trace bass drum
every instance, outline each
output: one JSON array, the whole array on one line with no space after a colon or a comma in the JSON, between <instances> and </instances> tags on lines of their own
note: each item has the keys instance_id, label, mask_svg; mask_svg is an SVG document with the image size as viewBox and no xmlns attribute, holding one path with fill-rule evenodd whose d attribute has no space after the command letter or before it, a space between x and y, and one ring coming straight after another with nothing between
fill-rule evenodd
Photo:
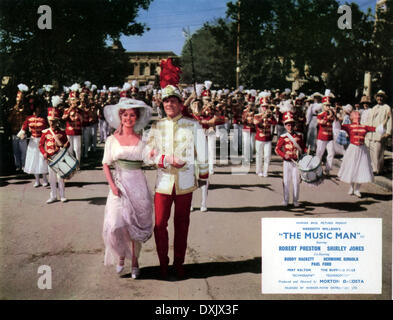
<instances>
[{"instance_id":1,"label":"bass drum","mask_svg":"<svg viewBox=\"0 0 393 320\"><path fill-rule=\"evenodd\" d=\"M300 159L298 163L298 167L301 177L302 181L303 181L309 184L317 185L322 182L323 178L323 172L321 163L321 159L319 157L310 155L306 155Z\"/></svg>"},{"instance_id":2,"label":"bass drum","mask_svg":"<svg viewBox=\"0 0 393 320\"><path fill-rule=\"evenodd\" d=\"M57 174L59 176L63 179L70 179L72 176L76 171L79 165L79 163L77 159L72 155L68 152L68 150L63 148L58 151L48 162L49 167L53 169Z\"/></svg>"}]
</instances>

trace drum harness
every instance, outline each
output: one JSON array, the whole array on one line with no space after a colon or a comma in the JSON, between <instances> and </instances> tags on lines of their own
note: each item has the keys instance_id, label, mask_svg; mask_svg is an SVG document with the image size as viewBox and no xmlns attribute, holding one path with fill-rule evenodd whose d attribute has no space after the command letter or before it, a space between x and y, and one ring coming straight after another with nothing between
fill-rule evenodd
<instances>
[{"instance_id":1,"label":"drum harness","mask_svg":"<svg viewBox=\"0 0 393 320\"><path fill-rule=\"evenodd\" d=\"M59 140L58 138L53 131L52 128L49 127L49 130L50 132L53 136L57 145L61 148L63 145Z\"/></svg>"}]
</instances>

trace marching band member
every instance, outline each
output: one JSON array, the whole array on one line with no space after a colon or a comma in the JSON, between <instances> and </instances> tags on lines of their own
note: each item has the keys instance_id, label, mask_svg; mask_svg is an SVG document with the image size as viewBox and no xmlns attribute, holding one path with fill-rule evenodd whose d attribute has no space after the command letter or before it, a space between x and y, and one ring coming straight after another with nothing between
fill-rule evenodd
<instances>
[{"instance_id":1,"label":"marching band member","mask_svg":"<svg viewBox=\"0 0 393 320\"><path fill-rule=\"evenodd\" d=\"M16 98L16 103L7 118L8 124L10 125L10 129L12 137L12 146L14 159L14 163L17 171L24 169L27 147L27 139L20 139L17 135L21 128L28 114L25 107L24 101L24 94L28 91L28 87L23 84L18 84L18 92Z\"/></svg>"},{"instance_id":2,"label":"marching band member","mask_svg":"<svg viewBox=\"0 0 393 320\"><path fill-rule=\"evenodd\" d=\"M306 114L307 136L306 142L308 147L311 152L315 152L316 148L316 144L318 132L318 121L317 117L320 112L322 112L322 100L323 96L318 92L316 92L310 97L313 99L314 103L311 104L308 108Z\"/></svg>"},{"instance_id":3,"label":"marching band member","mask_svg":"<svg viewBox=\"0 0 393 320\"><path fill-rule=\"evenodd\" d=\"M59 123L60 119L58 109L54 107L48 109L48 116L49 128L42 131L42 134L39 143L39 148L45 159L49 160L53 156L59 152L61 148L68 148L70 145L65 131L59 127ZM49 204L57 201L57 191L59 191L60 198L61 202L65 202L68 200L65 196L65 186L64 179L60 178L54 170L48 165L50 188L51 186L50 198L45 202ZM59 97L54 95L52 98L52 103L55 104ZM57 181L58 189L56 183Z\"/></svg>"},{"instance_id":4,"label":"marching band member","mask_svg":"<svg viewBox=\"0 0 393 320\"><path fill-rule=\"evenodd\" d=\"M254 114L254 106L252 103L248 103L242 114L242 125L243 123L242 132L242 141L243 151L242 149L243 158L246 164L250 164L253 160L255 140L256 131L255 130L255 126L253 122Z\"/></svg>"},{"instance_id":5,"label":"marching band member","mask_svg":"<svg viewBox=\"0 0 393 320\"><path fill-rule=\"evenodd\" d=\"M276 127L277 133L277 137L279 137L285 132L285 128L283 122L283 117L284 113L288 112L287 106L292 104L290 98L290 96L291 90L287 88L281 93L280 97L280 101L281 100L277 107L276 112L276 117L277 123Z\"/></svg>"},{"instance_id":6,"label":"marching band member","mask_svg":"<svg viewBox=\"0 0 393 320\"><path fill-rule=\"evenodd\" d=\"M80 107L79 105L80 112L82 116L82 153L84 158L88 158L88 152L90 147L91 129L90 131L91 112L90 107L87 102L85 94L84 95L83 92L80 95Z\"/></svg>"},{"instance_id":7,"label":"marching band member","mask_svg":"<svg viewBox=\"0 0 393 320\"><path fill-rule=\"evenodd\" d=\"M183 105L187 106L189 105L193 115L193 118L198 121L204 130L208 145L210 136L211 149L213 144L215 148L215 138L213 134L209 134L209 128L214 126L214 121L209 126L208 121L212 119L210 116L208 116L203 108L203 104L201 98L200 100L203 85L196 84L196 92L192 92ZM207 180L197 182L201 190L201 202L200 211L204 212L208 211L207 206L208 191L209 185L209 180ZM214 162L215 156L212 156L213 159L212 164L211 174L214 174ZM195 210L192 205L190 211ZM212 141L214 137L214 143ZM211 156L214 153L210 153Z\"/></svg>"},{"instance_id":8,"label":"marching band member","mask_svg":"<svg viewBox=\"0 0 393 320\"><path fill-rule=\"evenodd\" d=\"M95 151L96 153L97 139L98 119L98 108L97 104L93 98L89 98L89 102L90 116L90 129L91 139L90 147L92 147L94 153Z\"/></svg>"},{"instance_id":9,"label":"marching band member","mask_svg":"<svg viewBox=\"0 0 393 320\"><path fill-rule=\"evenodd\" d=\"M303 108L304 104L305 95L301 92L298 97L295 99L294 106L294 117L296 125L295 126L294 130L299 133L301 133L305 138L306 130L306 118L305 113Z\"/></svg>"},{"instance_id":10,"label":"marching band member","mask_svg":"<svg viewBox=\"0 0 393 320\"><path fill-rule=\"evenodd\" d=\"M344 124L340 127L348 133L350 140L350 144L345 153L343 159L338 175L341 181L351 184L348 194L352 195L353 194L360 198L361 194L359 190L362 183L374 182L374 178L370 155L368 148L364 145L365 137L368 132L376 132L381 135L385 132L381 123L377 128L360 124L360 113L357 111L353 111L350 116L351 124Z\"/></svg>"},{"instance_id":11,"label":"marching band member","mask_svg":"<svg viewBox=\"0 0 393 320\"><path fill-rule=\"evenodd\" d=\"M80 164L81 159L82 135L82 126L83 118L80 110L78 107L77 89L78 85L74 84L71 89L69 96L70 107L65 110L61 119L66 120L66 132L68 139L70 143L70 149L75 155Z\"/></svg>"},{"instance_id":12,"label":"marching band member","mask_svg":"<svg viewBox=\"0 0 393 320\"><path fill-rule=\"evenodd\" d=\"M215 107L214 114L216 135L219 139L220 161L224 162L221 164L227 164L228 158L228 145L229 139L228 134L229 128L228 130L229 119L226 113L226 104L222 102L214 101Z\"/></svg>"},{"instance_id":13,"label":"marching band member","mask_svg":"<svg viewBox=\"0 0 393 320\"><path fill-rule=\"evenodd\" d=\"M330 90L326 90L325 95L323 99L323 112L317 115L318 128L317 145L316 156L322 159L326 149L327 151L327 157L325 167L325 175L328 176L333 166L333 162L335 154L333 139L333 123L335 120L335 116L334 112L331 108L332 104L331 103L332 96L331 95Z\"/></svg>"},{"instance_id":14,"label":"marching band member","mask_svg":"<svg viewBox=\"0 0 393 320\"><path fill-rule=\"evenodd\" d=\"M231 110L232 117L233 133L233 155L237 156L240 152L242 149L242 131L243 127L242 122L242 115L243 109L242 111L241 105L236 99L228 98L227 101L227 105L228 104Z\"/></svg>"},{"instance_id":15,"label":"marching band member","mask_svg":"<svg viewBox=\"0 0 393 320\"><path fill-rule=\"evenodd\" d=\"M100 143L104 143L106 141L107 137L109 134L109 127L104 116L104 108L106 104L106 99L107 91L105 85L102 90L100 90L98 101L98 115L99 127Z\"/></svg>"},{"instance_id":16,"label":"marching band member","mask_svg":"<svg viewBox=\"0 0 393 320\"><path fill-rule=\"evenodd\" d=\"M48 166L46 161L41 153L39 149L39 143L42 131L48 127L46 119L42 117L42 109L40 105L36 104L33 114L26 119L22 126L21 130L17 135L23 140L26 136L26 132L30 131L31 135L29 143L27 149L25 166L23 171L29 174L33 174L35 178L34 188L41 186L40 185L40 175L42 174L44 183L42 185L45 187L49 185L47 177L48 171Z\"/></svg>"},{"instance_id":17,"label":"marching band member","mask_svg":"<svg viewBox=\"0 0 393 320\"><path fill-rule=\"evenodd\" d=\"M300 174L299 174L296 161L298 161L300 154L308 152L303 140L302 136L294 131L295 122L292 112L286 112L283 116L283 122L287 132L279 137L275 151L283 160L283 194L284 198L283 205L288 207L289 199L289 192L291 184L293 189L292 197L293 195L293 204L295 208L299 206L298 202L300 189Z\"/></svg>"},{"instance_id":18,"label":"marching band member","mask_svg":"<svg viewBox=\"0 0 393 320\"><path fill-rule=\"evenodd\" d=\"M214 174L214 165L216 161L216 133L214 129L217 125L222 123L222 119L215 115L212 103L206 103L203 108L200 116L196 117L196 120L198 120L204 130L204 133L207 139L208 151L209 174L212 175Z\"/></svg>"},{"instance_id":19,"label":"marching band member","mask_svg":"<svg viewBox=\"0 0 393 320\"><path fill-rule=\"evenodd\" d=\"M268 177L268 168L270 163L272 146L272 126L276 125L277 123L270 109L268 109L269 106L267 102L264 102L260 107L261 113L254 115L254 124L256 128L256 137L255 135L256 143L256 174L261 177ZM264 171L262 173L262 166ZM263 167L262 165L263 160Z\"/></svg>"}]
</instances>

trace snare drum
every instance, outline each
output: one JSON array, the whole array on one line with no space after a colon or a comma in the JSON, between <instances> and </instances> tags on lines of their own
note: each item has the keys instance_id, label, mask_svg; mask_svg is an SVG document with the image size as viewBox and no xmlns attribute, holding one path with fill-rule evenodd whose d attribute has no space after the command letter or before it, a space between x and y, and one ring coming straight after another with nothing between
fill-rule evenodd
<instances>
[{"instance_id":1,"label":"snare drum","mask_svg":"<svg viewBox=\"0 0 393 320\"><path fill-rule=\"evenodd\" d=\"M54 170L57 174L59 176L64 179L71 178L71 176L75 173L77 168L78 168L79 163L77 159L72 155L69 153L67 149L63 148L62 148L48 161L49 167Z\"/></svg>"},{"instance_id":2,"label":"snare drum","mask_svg":"<svg viewBox=\"0 0 393 320\"><path fill-rule=\"evenodd\" d=\"M322 180L323 176L323 172L321 164L321 161L319 157L310 155L306 155L297 163L301 178L305 183L316 184Z\"/></svg>"}]
</instances>

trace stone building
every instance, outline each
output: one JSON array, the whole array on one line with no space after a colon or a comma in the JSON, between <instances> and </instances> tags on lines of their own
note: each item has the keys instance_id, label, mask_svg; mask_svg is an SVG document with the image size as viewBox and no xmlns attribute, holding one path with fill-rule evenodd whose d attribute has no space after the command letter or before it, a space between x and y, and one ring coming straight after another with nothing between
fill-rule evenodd
<instances>
[{"instance_id":1,"label":"stone building","mask_svg":"<svg viewBox=\"0 0 393 320\"><path fill-rule=\"evenodd\" d=\"M130 82L137 79L139 86L142 86L150 84L152 85L159 86L160 63L162 59L173 58L177 58L177 55L171 51L159 51L155 52L126 52L129 58L131 65L131 69L126 81Z\"/></svg>"}]
</instances>

